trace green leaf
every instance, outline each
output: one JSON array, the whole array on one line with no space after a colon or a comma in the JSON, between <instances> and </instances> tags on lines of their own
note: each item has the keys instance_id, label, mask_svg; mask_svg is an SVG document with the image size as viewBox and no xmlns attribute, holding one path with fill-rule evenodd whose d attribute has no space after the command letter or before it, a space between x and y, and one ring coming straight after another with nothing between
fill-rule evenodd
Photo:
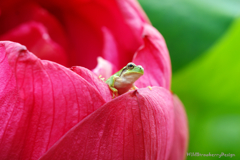
<instances>
[{"instance_id":1,"label":"green leaf","mask_svg":"<svg viewBox=\"0 0 240 160\"><path fill-rule=\"evenodd\" d=\"M189 152L199 152L208 154L209 152L219 154L223 152L227 154L231 153L236 155L239 153L240 139L240 65L240 19L236 19L228 31L211 49L189 64L177 73L173 74L172 89L182 100L186 108L189 120L190 132L190 141ZM197 157L187 157L190 159ZM235 157L237 160L239 157Z\"/></svg>"},{"instance_id":2,"label":"green leaf","mask_svg":"<svg viewBox=\"0 0 240 160\"><path fill-rule=\"evenodd\" d=\"M169 50L172 62L172 66L173 72L177 71L202 54L205 50L209 48L223 35L230 25L233 20L240 14L240 0L147 0L139 0L140 3L145 11L149 17L153 25L161 32L165 39L167 43Z\"/></svg>"}]
</instances>

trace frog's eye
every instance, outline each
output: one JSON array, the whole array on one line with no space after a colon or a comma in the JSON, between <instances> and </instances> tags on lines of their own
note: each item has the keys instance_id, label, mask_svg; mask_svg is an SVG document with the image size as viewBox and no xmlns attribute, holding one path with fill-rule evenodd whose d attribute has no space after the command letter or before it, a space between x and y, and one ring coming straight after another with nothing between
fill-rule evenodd
<instances>
[{"instance_id":1,"label":"frog's eye","mask_svg":"<svg viewBox=\"0 0 240 160\"><path fill-rule=\"evenodd\" d=\"M130 70L134 68L135 66L133 64L129 64L128 66L128 70L129 68Z\"/></svg>"}]
</instances>

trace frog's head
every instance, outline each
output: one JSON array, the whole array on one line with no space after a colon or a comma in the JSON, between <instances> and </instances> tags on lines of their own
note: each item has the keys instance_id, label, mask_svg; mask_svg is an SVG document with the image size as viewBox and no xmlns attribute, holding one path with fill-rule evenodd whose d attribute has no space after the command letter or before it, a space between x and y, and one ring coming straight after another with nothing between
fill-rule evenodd
<instances>
[{"instance_id":1,"label":"frog's head","mask_svg":"<svg viewBox=\"0 0 240 160\"><path fill-rule=\"evenodd\" d=\"M132 83L134 82L144 74L144 70L142 66L140 65L135 65L135 64L131 62L127 64L123 69L120 75L121 78L127 79Z\"/></svg>"}]
</instances>

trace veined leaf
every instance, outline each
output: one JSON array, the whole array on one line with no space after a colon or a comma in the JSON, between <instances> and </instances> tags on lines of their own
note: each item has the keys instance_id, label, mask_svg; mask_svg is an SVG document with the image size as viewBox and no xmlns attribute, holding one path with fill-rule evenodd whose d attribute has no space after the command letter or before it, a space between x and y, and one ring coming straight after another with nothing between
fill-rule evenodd
<instances>
[{"instance_id":1,"label":"veined leaf","mask_svg":"<svg viewBox=\"0 0 240 160\"><path fill-rule=\"evenodd\" d=\"M192 62L183 69L173 75L173 81L172 86L173 90L182 100L187 110L190 128L190 151L196 151L204 153L214 153L221 154L222 151L226 154L230 153L234 154L238 153L240 142L240 125L239 127L240 119L240 100L239 95L240 85L239 81L240 77L240 49L239 45L240 33L240 19L237 19L232 25L229 31L224 35L220 41L215 44L212 48L196 60Z\"/></svg>"},{"instance_id":2,"label":"veined leaf","mask_svg":"<svg viewBox=\"0 0 240 160\"><path fill-rule=\"evenodd\" d=\"M236 0L205 0L201 1L197 0L151 0L147 1L143 0L139 0L139 1L149 17L152 23L162 34L166 40L169 50L170 56L171 56L173 72L178 70L186 65L190 62L195 59L208 49L226 32L231 23L240 13L240 1Z\"/></svg>"}]
</instances>

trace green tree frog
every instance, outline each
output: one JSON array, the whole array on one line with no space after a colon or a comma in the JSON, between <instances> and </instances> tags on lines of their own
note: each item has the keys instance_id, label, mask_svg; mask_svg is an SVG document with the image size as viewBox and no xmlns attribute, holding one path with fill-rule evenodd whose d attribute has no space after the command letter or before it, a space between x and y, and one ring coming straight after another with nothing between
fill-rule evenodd
<instances>
[{"instance_id":1,"label":"green tree frog","mask_svg":"<svg viewBox=\"0 0 240 160\"><path fill-rule=\"evenodd\" d=\"M134 84L134 82L138 79L144 74L144 70L142 66L138 65L135 65L135 64L131 62L129 63L119 71L114 74L108 79L107 78L106 82L109 86L109 87L113 92L113 94L118 95L118 94L122 94L128 91L132 88L133 89L137 89L137 88Z\"/></svg>"}]
</instances>

